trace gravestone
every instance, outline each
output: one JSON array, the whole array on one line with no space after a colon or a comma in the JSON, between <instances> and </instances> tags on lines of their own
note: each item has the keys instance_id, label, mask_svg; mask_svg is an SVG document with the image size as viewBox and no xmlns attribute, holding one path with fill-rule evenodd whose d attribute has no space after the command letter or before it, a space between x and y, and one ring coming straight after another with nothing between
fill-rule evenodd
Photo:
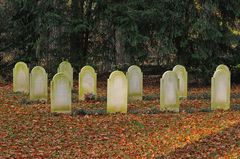
<instances>
[{"instance_id":1,"label":"gravestone","mask_svg":"<svg viewBox=\"0 0 240 159\"><path fill-rule=\"evenodd\" d=\"M228 110L230 107L230 88L231 90L230 78L229 74L231 74L225 69L219 69L219 68L215 71L214 75L211 80L211 110L221 109L224 110Z\"/></svg>"},{"instance_id":2,"label":"gravestone","mask_svg":"<svg viewBox=\"0 0 240 159\"><path fill-rule=\"evenodd\" d=\"M229 66L227 66L223 64L222 64L217 67L215 73L216 71L221 69L226 71L229 77L229 78L231 82L231 73L228 67Z\"/></svg>"},{"instance_id":3,"label":"gravestone","mask_svg":"<svg viewBox=\"0 0 240 159\"><path fill-rule=\"evenodd\" d=\"M173 71L177 74L179 81L179 97L182 98L187 98L187 94L188 82L188 74L184 66L180 65L176 65L173 69Z\"/></svg>"},{"instance_id":4,"label":"gravestone","mask_svg":"<svg viewBox=\"0 0 240 159\"><path fill-rule=\"evenodd\" d=\"M48 79L47 74L44 68L40 66L37 66L33 68L30 75L30 100L40 100L47 101L48 93Z\"/></svg>"},{"instance_id":5,"label":"gravestone","mask_svg":"<svg viewBox=\"0 0 240 159\"><path fill-rule=\"evenodd\" d=\"M130 67L129 67L127 72L126 74L128 82L128 100L131 101L138 100L142 100L143 84L143 75L141 70L138 66L134 65Z\"/></svg>"},{"instance_id":6,"label":"gravestone","mask_svg":"<svg viewBox=\"0 0 240 159\"><path fill-rule=\"evenodd\" d=\"M164 73L160 81L160 110L163 111L168 111L179 112L179 81L178 77L176 73L172 71L168 71Z\"/></svg>"},{"instance_id":7,"label":"gravestone","mask_svg":"<svg viewBox=\"0 0 240 159\"><path fill-rule=\"evenodd\" d=\"M29 69L27 65L23 62L19 62L15 64L15 66L13 70L13 91L16 92L29 93Z\"/></svg>"},{"instance_id":8,"label":"gravestone","mask_svg":"<svg viewBox=\"0 0 240 159\"><path fill-rule=\"evenodd\" d=\"M67 77L62 73L57 73L53 78L51 82L51 112L64 113L70 113L71 111L71 83Z\"/></svg>"},{"instance_id":9,"label":"gravestone","mask_svg":"<svg viewBox=\"0 0 240 159\"><path fill-rule=\"evenodd\" d=\"M96 91L97 89L97 84L96 77L97 79L96 75L97 76L95 72L94 68L93 68L90 66L84 66L81 70L79 74L79 100L85 100L85 97L91 95L93 95L96 100L97 93Z\"/></svg>"},{"instance_id":10,"label":"gravestone","mask_svg":"<svg viewBox=\"0 0 240 159\"><path fill-rule=\"evenodd\" d=\"M124 73L120 71L116 71L112 72L108 80L107 85L107 113L114 113L116 112L127 113L127 104L128 94L127 89L128 91L128 85L126 77Z\"/></svg>"},{"instance_id":11,"label":"gravestone","mask_svg":"<svg viewBox=\"0 0 240 159\"><path fill-rule=\"evenodd\" d=\"M68 61L64 61L60 63L58 69L58 73L62 73L68 78L71 83L71 89L73 86L73 69L71 65Z\"/></svg>"},{"instance_id":12,"label":"gravestone","mask_svg":"<svg viewBox=\"0 0 240 159\"><path fill-rule=\"evenodd\" d=\"M221 69L225 70L230 73L230 71L228 67L229 66L227 66L223 64L219 65L218 66L216 69L217 70Z\"/></svg>"}]
</instances>

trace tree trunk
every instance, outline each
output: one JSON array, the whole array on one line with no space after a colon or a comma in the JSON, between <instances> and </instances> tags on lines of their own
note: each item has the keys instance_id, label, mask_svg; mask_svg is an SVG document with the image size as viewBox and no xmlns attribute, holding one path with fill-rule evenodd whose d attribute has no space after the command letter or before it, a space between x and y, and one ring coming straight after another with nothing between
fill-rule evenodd
<instances>
[{"instance_id":1,"label":"tree trunk","mask_svg":"<svg viewBox=\"0 0 240 159\"><path fill-rule=\"evenodd\" d=\"M55 24L49 29L48 36L48 64L50 72L54 71L52 66L54 66L53 64L57 65L53 68L57 67L59 62L67 57L66 54L61 51L62 46L60 45L59 41L61 34L61 30L62 26L57 26L59 25ZM53 6L55 10L59 9L60 5L61 5L59 1L58 0L54 0L53 2ZM51 64L49 63L49 59L50 57Z\"/></svg>"},{"instance_id":2,"label":"tree trunk","mask_svg":"<svg viewBox=\"0 0 240 159\"><path fill-rule=\"evenodd\" d=\"M125 62L125 58L124 57L125 55L124 50L125 52L124 48L124 44L122 32L118 29L116 29L115 34L115 48L116 54L115 59L116 57L116 63L117 67L123 68L121 67L123 66Z\"/></svg>"},{"instance_id":3,"label":"tree trunk","mask_svg":"<svg viewBox=\"0 0 240 159\"><path fill-rule=\"evenodd\" d=\"M82 50L83 40L82 42L83 37L81 32L71 32L70 37L70 50L72 57L71 61L74 63L80 63L81 59L81 54ZM71 13L72 13L71 16L73 22L77 20L78 19L82 19L83 15L83 9L84 1L82 0L81 1L77 0L72 0ZM74 25L73 27L75 27Z\"/></svg>"}]
</instances>

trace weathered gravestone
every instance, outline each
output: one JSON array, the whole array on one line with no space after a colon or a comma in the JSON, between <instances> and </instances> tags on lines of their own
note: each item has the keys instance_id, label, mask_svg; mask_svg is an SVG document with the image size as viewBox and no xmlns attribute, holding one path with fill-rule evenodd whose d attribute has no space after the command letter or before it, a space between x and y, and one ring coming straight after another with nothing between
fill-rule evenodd
<instances>
[{"instance_id":1,"label":"weathered gravestone","mask_svg":"<svg viewBox=\"0 0 240 159\"><path fill-rule=\"evenodd\" d=\"M215 72L211 80L211 110L221 109L224 110L228 110L230 107L230 91L231 87L230 80L230 73L228 69L222 68L224 69L218 68Z\"/></svg>"},{"instance_id":2,"label":"weathered gravestone","mask_svg":"<svg viewBox=\"0 0 240 159\"><path fill-rule=\"evenodd\" d=\"M47 74L44 68L40 66L37 66L33 68L30 75L30 100L40 100L47 101L48 93L48 79Z\"/></svg>"},{"instance_id":3,"label":"weathered gravestone","mask_svg":"<svg viewBox=\"0 0 240 159\"><path fill-rule=\"evenodd\" d=\"M85 100L86 97L90 96L94 96L95 100L97 95L96 89L97 91L97 82L96 80L97 76L94 69L90 66L84 66L81 70L79 74L79 100Z\"/></svg>"},{"instance_id":4,"label":"weathered gravestone","mask_svg":"<svg viewBox=\"0 0 240 159\"><path fill-rule=\"evenodd\" d=\"M23 62L19 62L15 64L15 66L13 70L13 91L16 92L29 93L29 69L27 65Z\"/></svg>"},{"instance_id":5,"label":"weathered gravestone","mask_svg":"<svg viewBox=\"0 0 240 159\"><path fill-rule=\"evenodd\" d=\"M128 94L127 89L128 91L128 85L126 77L124 73L120 71L116 71L112 72L108 80L107 87L107 113L114 113L116 112L127 113L127 104Z\"/></svg>"},{"instance_id":6,"label":"weathered gravestone","mask_svg":"<svg viewBox=\"0 0 240 159\"><path fill-rule=\"evenodd\" d=\"M179 112L179 81L178 77L176 73L172 71L168 71L164 73L160 81L160 110L163 111L168 111Z\"/></svg>"},{"instance_id":7,"label":"weathered gravestone","mask_svg":"<svg viewBox=\"0 0 240 159\"><path fill-rule=\"evenodd\" d=\"M57 73L53 78L51 82L51 112L64 113L70 113L71 111L71 84L68 78L62 73Z\"/></svg>"},{"instance_id":8,"label":"weathered gravestone","mask_svg":"<svg viewBox=\"0 0 240 159\"><path fill-rule=\"evenodd\" d=\"M230 75L230 71L228 67L229 66L227 66L223 64L219 65L218 66L216 69L217 70L222 69L227 71L227 73L228 71Z\"/></svg>"},{"instance_id":9,"label":"weathered gravestone","mask_svg":"<svg viewBox=\"0 0 240 159\"><path fill-rule=\"evenodd\" d=\"M138 100L142 100L143 84L143 75L141 70L138 66L134 65L130 67L129 67L127 72L126 74L128 82L128 100L131 101Z\"/></svg>"},{"instance_id":10,"label":"weathered gravestone","mask_svg":"<svg viewBox=\"0 0 240 159\"><path fill-rule=\"evenodd\" d=\"M73 87L73 69L71 65L68 61L64 61L60 63L58 69L58 73L62 73L68 78L71 83L71 87Z\"/></svg>"},{"instance_id":11,"label":"weathered gravestone","mask_svg":"<svg viewBox=\"0 0 240 159\"><path fill-rule=\"evenodd\" d=\"M177 74L179 81L179 96L182 98L187 98L187 94L188 82L188 74L184 66L180 65L176 65L173 69L173 71Z\"/></svg>"}]
</instances>

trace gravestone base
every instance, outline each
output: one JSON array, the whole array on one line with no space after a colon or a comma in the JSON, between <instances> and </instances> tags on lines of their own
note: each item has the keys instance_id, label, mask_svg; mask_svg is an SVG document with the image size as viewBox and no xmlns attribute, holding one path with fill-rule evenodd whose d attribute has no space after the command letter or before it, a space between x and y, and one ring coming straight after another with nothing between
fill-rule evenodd
<instances>
[{"instance_id":1,"label":"gravestone base","mask_svg":"<svg viewBox=\"0 0 240 159\"><path fill-rule=\"evenodd\" d=\"M175 105L167 105L169 106L164 107L166 106L160 106L160 111L164 112L165 111L174 112L179 113L179 107Z\"/></svg>"},{"instance_id":2,"label":"gravestone base","mask_svg":"<svg viewBox=\"0 0 240 159\"><path fill-rule=\"evenodd\" d=\"M35 98L30 98L30 101L37 102L43 102L47 103L48 100L46 98L42 98L34 97ZM37 98L37 99L36 100L36 98Z\"/></svg>"},{"instance_id":3,"label":"gravestone base","mask_svg":"<svg viewBox=\"0 0 240 159\"><path fill-rule=\"evenodd\" d=\"M185 96L179 96L179 100L186 100L188 98Z\"/></svg>"},{"instance_id":4,"label":"gravestone base","mask_svg":"<svg viewBox=\"0 0 240 159\"><path fill-rule=\"evenodd\" d=\"M56 108L52 108L51 111L53 113L64 113L68 114L72 112L68 110L72 109L71 108L67 108L64 106L62 107Z\"/></svg>"},{"instance_id":5,"label":"gravestone base","mask_svg":"<svg viewBox=\"0 0 240 159\"><path fill-rule=\"evenodd\" d=\"M230 107L230 103L212 103L211 106L211 110L229 110Z\"/></svg>"},{"instance_id":6,"label":"gravestone base","mask_svg":"<svg viewBox=\"0 0 240 159\"><path fill-rule=\"evenodd\" d=\"M142 101L142 96L140 95L131 95L133 96L129 96L128 99L129 102L136 101Z\"/></svg>"},{"instance_id":7,"label":"gravestone base","mask_svg":"<svg viewBox=\"0 0 240 159\"><path fill-rule=\"evenodd\" d=\"M114 108L114 106L109 105L109 108L107 109L107 113L111 114L112 113L127 113L127 107L118 109L116 108Z\"/></svg>"}]
</instances>

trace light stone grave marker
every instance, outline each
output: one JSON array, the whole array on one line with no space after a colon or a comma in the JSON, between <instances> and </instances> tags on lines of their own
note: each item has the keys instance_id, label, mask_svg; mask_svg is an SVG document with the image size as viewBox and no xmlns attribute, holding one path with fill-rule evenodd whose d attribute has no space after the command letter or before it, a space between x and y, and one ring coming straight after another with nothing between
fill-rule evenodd
<instances>
[{"instance_id":1,"label":"light stone grave marker","mask_svg":"<svg viewBox=\"0 0 240 159\"><path fill-rule=\"evenodd\" d=\"M60 63L58 69L58 73L62 73L68 78L71 83L71 89L73 86L73 69L71 65L68 61L64 61Z\"/></svg>"},{"instance_id":2,"label":"light stone grave marker","mask_svg":"<svg viewBox=\"0 0 240 159\"><path fill-rule=\"evenodd\" d=\"M217 70L221 69L225 70L230 73L230 71L228 67L229 66L227 66L223 64L219 65L218 66L216 69Z\"/></svg>"},{"instance_id":3,"label":"light stone grave marker","mask_svg":"<svg viewBox=\"0 0 240 159\"><path fill-rule=\"evenodd\" d=\"M172 71L168 71L164 73L160 81L160 110L163 111L168 111L179 112L179 81L178 77L176 73Z\"/></svg>"},{"instance_id":4,"label":"light stone grave marker","mask_svg":"<svg viewBox=\"0 0 240 159\"><path fill-rule=\"evenodd\" d=\"M64 113L70 113L71 111L71 83L67 77L62 73L57 73L53 78L51 82L51 112Z\"/></svg>"},{"instance_id":5,"label":"light stone grave marker","mask_svg":"<svg viewBox=\"0 0 240 159\"><path fill-rule=\"evenodd\" d=\"M47 101L48 93L48 79L47 74L44 68L40 66L37 66L33 68L30 75L30 100L40 100Z\"/></svg>"},{"instance_id":6,"label":"light stone grave marker","mask_svg":"<svg viewBox=\"0 0 240 159\"><path fill-rule=\"evenodd\" d=\"M173 71L177 74L179 81L179 94L180 98L187 98L187 94L188 82L188 74L184 66L180 65L176 65L173 69Z\"/></svg>"},{"instance_id":7,"label":"light stone grave marker","mask_svg":"<svg viewBox=\"0 0 240 159\"><path fill-rule=\"evenodd\" d=\"M230 73L228 69L222 68L224 69L218 68L215 72L211 80L211 110L221 109L224 110L228 110L230 107L230 91L231 87L230 80Z\"/></svg>"},{"instance_id":8,"label":"light stone grave marker","mask_svg":"<svg viewBox=\"0 0 240 159\"><path fill-rule=\"evenodd\" d=\"M112 72L108 80L107 85L107 113L117 113L115 112L127 113L127 109L128 91L128 85L126 77L124 73L120 71L116 71Z\"/></svg>"},{"instance_id":9,"label":"light stone grave marker","mask_svg":"<svg viewBox=\"0 0 240 159\"><path fill-rule=\"evenodd\" d=\"M81 70L79 74L79 100L85 100L86 95L92 94L92 96L93 94L96 100L97 92L97 82L96 80L97 76L93 67L89 66L84 66Z\"/></svg>"},{"instance_id":10,"label":"light stone grave marker","mask_svg":"<svg viewBox=\"0 0 240 159\"><path fill-rule=\"evenodd\" d=\"M28 94L29 92L29 69L27 65L23 62L20 62L16 63L14 68L13 71L13 91L16 92L20 92Z\"/></svg>"},{"instance_id":11,"label":"light stone grave marker","mask_svg":"<svg viewBox=\"0 0 240 159\"><path fill-rule=\"evenodd\" d=\"M128 68L128 70L126 74L128 82L128 100L131 101L138 100L142 100L143 84L143 75L141 70L138 66L134 65L132 65L132 66Z\"/></svg>"}]
</instances>

